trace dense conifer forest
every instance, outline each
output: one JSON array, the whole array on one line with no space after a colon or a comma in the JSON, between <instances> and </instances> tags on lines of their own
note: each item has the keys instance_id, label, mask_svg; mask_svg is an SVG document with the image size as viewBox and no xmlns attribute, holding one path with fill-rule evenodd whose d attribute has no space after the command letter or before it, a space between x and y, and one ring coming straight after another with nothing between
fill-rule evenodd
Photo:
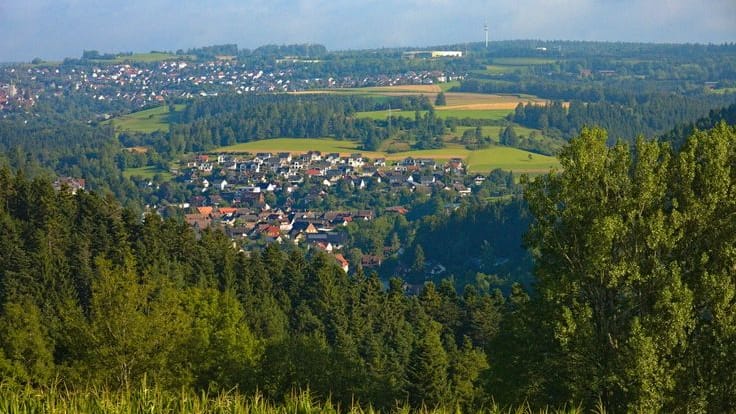
<instances>
[{"instance_id":1,"label":"dense conifer forest","mask_svg":"<svg viewBox=\"0 0 736 414\"><path fill-rule=\"evenodd\" d=\"M183 223L148 215L142 220L111 198L85 192L54 191L48 181L3 169L0 173L0 251L0 369L5 385L44 387L60 382L70 389L135 387L144 380L163 391L236 389L246 396L258 392L271 401L281 401L295 390L309 390L313 398L349 406L353 401L388 410L398 404L457 407L472 410L495 403L595 407L599 404L616 411L726 412L733 411L734 378L734 242L734 173L736 129L723 123L705 131L696 131L675 151L666 143L640 140L608 147L604 130L586 129L560 152L563 169L525 184L530 221L525 243L534 258L534 281L528 289L515 284L507 294L470 285L458 291L451 282L429 283L416 295L407 295L397 278L384 285L376 275L361 272L348 276L327 256L271 246L259 253L238 252L221 232L204 232L199 237Z\"/></svg>"}]
</instances>

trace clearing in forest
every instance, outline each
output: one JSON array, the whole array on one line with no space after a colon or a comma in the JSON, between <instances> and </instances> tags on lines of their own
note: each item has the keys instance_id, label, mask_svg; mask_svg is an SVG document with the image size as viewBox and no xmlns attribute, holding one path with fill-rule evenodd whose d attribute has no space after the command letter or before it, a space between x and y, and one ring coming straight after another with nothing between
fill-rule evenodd
<instances>
[{"instance_id":1,"label":"clearing in forest","mask_svg":"<svg viewBox=\"0 0 736 414\"><path fill-rule=\"evenodd\" d=\"M103 124L110 124L119 131L149 133L160 131L167 131L169 127L169 107L165 105L136 112L135 112L108 120L103 122ZM175 111L180 111L184 109L186 105L180 104L175 106Z\"/></svg>"}]
</instances>

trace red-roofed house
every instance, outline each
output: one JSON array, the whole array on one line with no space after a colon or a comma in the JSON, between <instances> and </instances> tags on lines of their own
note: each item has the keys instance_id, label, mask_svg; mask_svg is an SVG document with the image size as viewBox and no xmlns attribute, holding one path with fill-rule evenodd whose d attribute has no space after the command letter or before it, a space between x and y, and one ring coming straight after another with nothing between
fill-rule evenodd
<instances>
[{"instance_id":1,"label":"red-roofed house","mask_svg":"<svg viewBox=\"0 0 736 414\"><path fill-rule=\"evenodd\" d=\"M209 206L201 206L196 208L201 215L209 216L211 215L213 211L213 207Z\"/></svg>"},{"instance_id":2,"label":"red-roofed house","mask_svg":"<svg viewBox=\"0 0 736 414\"><path fill-rule=\"evenodd\" d=\"M338 263L345 272L347 273L349 269L349 263L342 254L339 253L334 256Z\"/></svg>"},{"instance_id":3,"label":"red-roofed house","mask_svg":"<svg viewBox=\"0 0 736 414\"><path fill-rule=\"evenodd\" d=\"M218 210L220 214L225 215L235 214L237 212L237 208L229 207L222 207Z\"/></svg>"}]
</instances>

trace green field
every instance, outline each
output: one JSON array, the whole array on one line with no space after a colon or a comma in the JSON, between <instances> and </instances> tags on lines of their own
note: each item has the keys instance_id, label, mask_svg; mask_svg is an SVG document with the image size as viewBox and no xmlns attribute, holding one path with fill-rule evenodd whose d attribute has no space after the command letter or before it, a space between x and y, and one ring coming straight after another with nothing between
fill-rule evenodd
<instances>
[{"instance_id":1,"label":"green field","mask_svg":"<svg viewBox=\"0 0 736 414\"><path fill-rule=\"evenodd\" d=\"M439 118L450 118L452 117L461 119L466 118L488 120L500 120L505 118L508 114L514 111L511 109L442 109L437 109L435 113Z\"/></svg>"},{"instance_id":2,"label":"green field","mask_svg":"<svg viewBox=\"0 0 736 414\"><path fill-rule=\"evenodd\" d=\"M556 158L532 153L514 148L496 146L481 150L471 151L458 144L449 144L446 148L389 153L381 151L363 151L358 148L358 143L353 141L342 141L329 138L309 139L280 138L255 141L217 148L211 153L236 152L287 152L302 153L311 150L316 150L324 153L337 152L344 154L359 152L365 156L373 159L381 157L391 160L397 160L409 157L420 157L441 160L448 160L452 158L462 158L468 163L470 172L487 172L497 168L519 172L539 173L560 166Z\"/></svg>"},{"instance_id":3,"label":"green field","mask_svg":"<svg viewBox=\"0 0 736 414\"><path fill-rule=\"evenodd\" d=\"M444 83L441 83L437 84L441 90L445 92L448 91L454 87L459 87L461 84L461 82L456 80L457 81L452 81Z\"/></svg>"},{"instance_id":4,"label":"green field","mask_svg":"<svg viewBox=\"0 0 736 414\"><path fill-rule=\"evenodd\" d=\"M123 174L127 179L133 176L141 177L145 179L152 179L156 174L160 174L163 180L166 181L170 180L172 177L171 173L168 171L160 169L155 166L148 166L144 167L124 169Z\"/></svg>"},{"instance_id":5,"label":"green field","mask_svg":"<svg viewBox=\"0 0 736 414\"><path fill-rule=\"evenodd\" d=\"M554 59L545 58L523 57L503 57L499 58L493 58L493 64L497 65L508 66L528 66L550 64L555 63Z\"/></svg>"},{"instance_id":6,"label":"green field","mask_svg":"<svg viewBox=\"0 0 736 414\"><path fill-rule=\"evenodd\" d=\"M219 148L211 152L248 152L252 153L259 152L306 152L312 150L320 151L324 153L336 152L346 154L359 151L357 142L345 140L338 140L330 138L276 138L253 141ZM371 152L360 151L366 156L370 156Z\"/></svg>"},{"instance_id":7,"label":"green field","mask_svg":"<svg viewBox=\"0 0 736 414\"><path fill-rule=\"evenodd\" d=\"M485 71L479 71L477 72L490 74L495 75L502 74L511 73L518 69L524 67L522 66L496 65L487 65Z\"/></svg>"},{"instance_id":8,"label":"green field","mask_svg":"<svg viewBox=\"0 0 736 414\"><path fill-rule=\"evenodd\" d=\"M474 151L470 151L466 161L471 172L487 172L497 168L513 171L519 173L541 173L560 166L559 161L554 157L535 154L515 148L505 147L500 146Z\"/></svg>"},{"instance_id":9,"label":"green field","mask_svg":"<svg viewBox=\"0 0 736 414\"><path fill-rule=\"evenodd\" d=\"M514 111L510 109L488 109L484 110L466 109L437 109L434 114L439 118L448 118L452 117L461 119L466 118L488 120L500 120L505 118L510 113ZM358 112L354 115L358 118L363 118L377 120L385 120L388 116L389 110L382 110L380 111L372 111ZM401 116L405 117L414 118L416 112L412 111L407 111L391 110L392 117L397 117ZM428 111L418 111L422 117Z\"/></svg>"},{"instance_id":10,"label":"green field","mask_svg":"<svg viewBox=\"0 0 736 414\"><path fill-rule=\"evenodd\" d=\"M164 105L158 107L136 112L106 121L102 124L108 124L113 125L117 130L132 132L151 133L157 131L167 131L169 126L169 111L168 106ZM178 111L183 110L185 106L180 104L174 108Z\"/></svg>"}]
</instances>

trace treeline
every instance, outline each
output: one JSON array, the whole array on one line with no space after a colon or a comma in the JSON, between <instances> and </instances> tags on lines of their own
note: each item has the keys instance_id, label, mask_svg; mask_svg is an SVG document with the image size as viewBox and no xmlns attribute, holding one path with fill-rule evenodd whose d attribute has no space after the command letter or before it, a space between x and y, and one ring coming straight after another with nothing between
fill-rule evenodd
<instances>
[{"instance_id":1,"label":"treeline","mask_svg":"<svg viewBox=\"0 0 736 414\"><path fill-rule=\"evenodd\" d=\"M571 101L576 100L591 103L607 102L615 104L634 106L647 103L651 99L658 100L665 96L677 95L681 96L696 96L705 101L711 102L714 107L720 104L725 106L724 100L733 99L733 95L703 94L704 86L700 84L690 84L686 82L677 80L652 81L640 80L581 81L577 75L560 75L560 80L553 77L539 77L508 74L499 79L484 79L481 75L463 81L461 85L452 89L462 92L497 94L530 94L543 98L553 100Z\"/></svg>"},{"instance_id":2,"label":"treeline","mask_svg":"<svg viewBox=\"0 0 736 414\"><path fill-rule=\"evenodd\" d=\"M660 140L666 142L670 142L677 146L682 145L688 137L698 130L702 131L712 129L720 123L724 122L730 125L736 125L736 104L717 110L711 110L707 117L703 117L692 123L678 126L668 133L661 136Z\"/></svg>"},{"instance_id":3,"label":"treeline","mask_svg":"<svg viewBox=\"0 0 736 414\"><path fill-rule=\"evenodd\" d=\"M585 126L598 126L607 130L611 143L619 139L632 141L638 136L658 136L670 130L673 125L681 125L706 116L710 110L720 108L732 102L732 97L722 96L719 100L712 97L691 97L672 94L658 94L649 97L647 101L630 105L622 105L608 102L586 103L576 100L571 101L567 108L559 100L549 105L519 104L511 117L512 121L529 128L540 129L552 135L560 136L568 139L579 134Z\"/></svg>"},{"instance_id":4,"label":"treeline","mask_svg":"<svg viewBox=\"0 0 736 414\"><path fill-rule=\"evenodd\" d=\"M133 183L123 177L121 167L125 164L121 162L125 156L112 128L107 126L94 127L67 117L61 117L67 121L49 122L33 119L28 121L0 120L0 166L8 166L15 170L23 170L30 176L54 175L69 176L85 179L87 188L91 188L102 193L111 192L120 201L130 206L139 205L139 192Z\"/></svg>"}]
</instances>

